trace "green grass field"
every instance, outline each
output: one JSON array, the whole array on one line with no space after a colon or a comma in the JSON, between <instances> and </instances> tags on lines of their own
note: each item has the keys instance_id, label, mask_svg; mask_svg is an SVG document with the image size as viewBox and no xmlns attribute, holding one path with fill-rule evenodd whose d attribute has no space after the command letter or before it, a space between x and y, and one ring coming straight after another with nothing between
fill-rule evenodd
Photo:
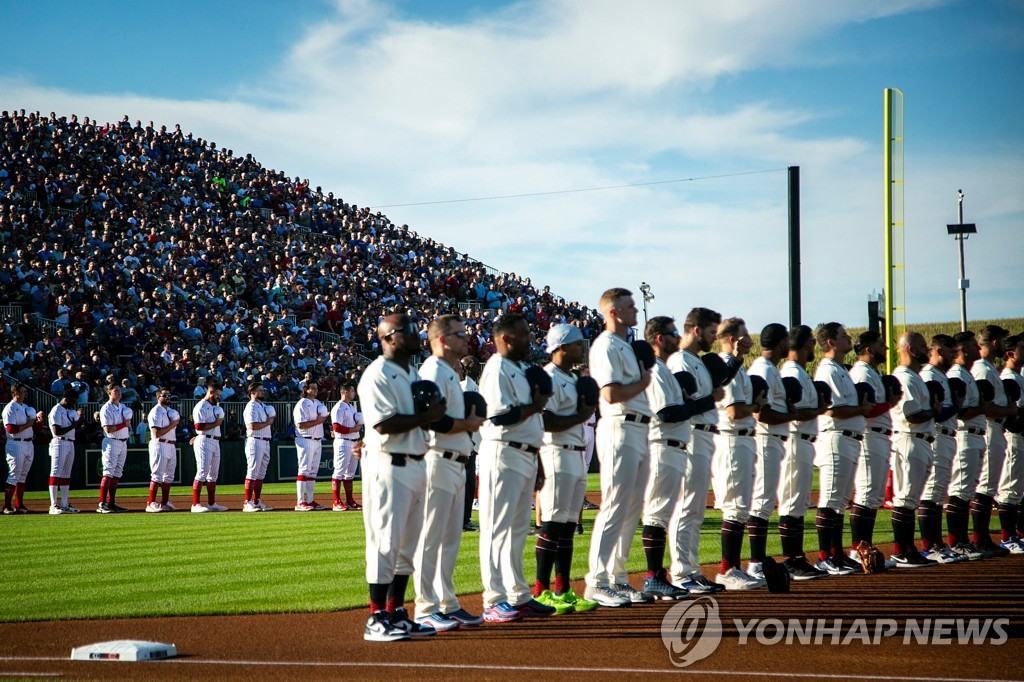
<instances>
[{"instance_id":1,"label":"green grass field","mask_svg":"<svg viewBox=\"0 0 1024 682\"><path fill-rule=\"evenodd\" d=\"M364 578L364 540L361 515L355 513L281 514L150 514L50 516L38 514L0 518L0 531L6 549L0 574L0 594L5 595L0 621L328 611L365 606L367 594ZM482 591L478 560L479 533L464 533L455 582L460 595ZM702 531L700 557L702 564L719 561L721 514L709 509ZM585 514L586 535L577 536L572 575L575 579L585 574L594 511ZM879 513L875 542L891 542L890 513ZM640 540L636 538L628 566L630 571L642 571L645 565ZM531 581L534 569L533 540L529 538L524 556L527 576ZM780 553L775 517L769 533L768 553ZM809 550L816 547L812 512L808 519L805 547ZM266 486L264 493L294 493L293 483ZM145 496L145 488L119 490L121 497ZM241 486L224 486L218 491L225 494L241 493ZM322 482L317 490L320 499L329 499L329 488ZM599 490L598 475L590 475L589 490ZM186 496L191 490L179 486L173 493Z\"/></svg>"}]
</instances>

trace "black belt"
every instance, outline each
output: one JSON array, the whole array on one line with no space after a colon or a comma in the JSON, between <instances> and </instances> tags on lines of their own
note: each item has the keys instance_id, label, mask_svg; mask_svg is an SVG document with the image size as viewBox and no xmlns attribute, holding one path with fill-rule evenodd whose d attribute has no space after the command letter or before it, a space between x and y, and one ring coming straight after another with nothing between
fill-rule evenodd
<instances>
[{"instance_id":1,"label":"black belt","mask_svg":"<svg viewBox=\"0 0 1024 682\"><path fill-rule=\"evenodd\" d=\"M799 433L799 438L803 440L808 441L811 443L815 443L817 439L817 434L813 434Z\"/></svg>"},{"instance_id":2,"label":"black belt","mask_svg":"<svg viewBox=\"0 0 1024 682\"><path fill-rule=\"evenodd\" d=\"M789 437L788 435L771 433L769 431L768 435L773 436L779 439L784 442L788 441Z\"/></svg>"},{"instance_id":3,"label":"black belt","mask_svg":"<svg viewBox=\"0 0 1024 682\"><path fill-rule=\"evenodd\" d=\"M159 438L158 441L162 443L171 444L173 445L176 444L176 441Z\"/></svg>"},{"instance_id":4,"label":"black belt","mask_svg":"<svg viewBox=\"0 0 1024 682\"><path fill-rule=\"evenodd\" d=\"M650 417L631 413L623 416L625 422L634 422L642 424L649 424L652 419Z\"/></svg>"},{"instance_id":5,"label":"black belt","mask_svg":"<svg viewBox=\"0 0 1024 682\"><path fill-rule=\"evenodd\" d=\"M13 437L9 439L16 442L32 442L33 440L32 438L26 439L17 439Z\"/></svg>"},{"instance_id":6,"label":"black belt","mask_svg":"<svg viewBox=\"0 0 1024 682\"><path fill-rule=\"evenodd\" d=\"M708 432L714 434L716 434L720 432L717 426L713 424L693 424L692 427L697 430Z\"/></svg>"},{"instance_id":7,"label":"black belt","mask_svg":"<svg viewBox=\"0 0 1024 682\"><path fill-rule=\"evenodd\" d=\"M451 451L445 451L441 453L441 454L444 459L453 460L458 463L464 464L468 463L469 457L460 453Z\"/></svg>"},{"instance_id":8,"label":"black belt","mask_svg":"<svg viewBox=\"0 0 1024 682\"><path fill-rule=\"evenodd\" d=\"M263 441L268 441L268 442L272 440L272 438L266 438L262 437L250 436L251 439Z\"/></svg>"},{"instance_id":9,"label":"black belt","mask_svg":"<svg viewBox=\"0 0 1024 682\"><path fill-rule=\"evenodd\" d=\"M525 451L529 453L534 455L539 454L540 450L539 448L528 444L517 442L506 442L505 445L519 450Z\"/></svg>"},{"instance_id":10,"label":"black belt","mask_svg":"<svg viewBox=\"0 0 1024 682\"><path fill-rule=\"evenodd\" d=\"M846 437L852 438L858 441L864 441L864 435L858 432L850 430L832 430L837 432Z\"/></svg>"},{"instance_id":11,"label":"black belt","mask_svg":"<svg viewBox=\"0 0 1024 682\"><path fill-rule=\"evenodd\" d=\"M425 458L423 454L389 453L382 453L390 455L392 462L392 466L397 467L402 467L406 466L407 460L411 459L415 461L421 461Z\"/></svg>"},{"instance_id":12,"label":"black belt","mask_svg":"<svg viewBox=\"0 0 1024 682\"><path fill-rule=\"evenodd\" d=\"M893 434L892 430L881 427L870 427L870 431L876 433L882 434L890 438Z\"/></svg>"},{"instance_id":13,"label":"black belt","mask_svg":"<svg viewBox=\"0 0 1024 682\"><path fill-rule=\"evenodd\" d=\"M720 431L726 435L739 436L754 436L754 429L739 429L734 431ZM718 433L718 431L715 432Z\"/></svg>"},{"instance_id":14,"label":"black belt","mask_svg":"<svg viewBox=\"0 0 1024 682\"><path fill-rule=\"evenodd\" d=\"M921 432L904 432L908 435L919 439L924 440L930 444L934 443L935 437L929 434Z\"/></svg>"},{"instance_id":15,"label":"black belt","mask_svg":"<svg viewBox=\"0 0 1024 682\"><path fill-rule=\"evenodd\" d=\"M686 443L682 441L670 439L665 441L665 444L671 447L680 448L678 449L686 450Z\"/></svg>"},{"instance_id":16,"label":"black belt","mask_svg":"<svg viewBox=\"0 0 1024 682\"><path fill-rule=\"evenodd\" d=\"M937 427L940 434L949 437L955 437L955 430L942 427Z\"/></svg>"},{"instance_id":17,"label":"black belt","mask_svg":"<svg viewBox=\"0 0 1024 682\"><path fill-rule=\"evenodd\" d=\"M69 439L61 437L55 437L55 440L74 443L76 441L73 439Z\"/></svg>"},{"instance_id":18,"label":"black belt","mask_svg":"<svg viewBox=\"0 0 1024 682\"><path fill-rule=\"evenodd\" d=\"M314 440L314 441L318 440L322 440L322 438L310 437L298 435L296 435L295 438L298 439Z\"/></svg>"},{"instance_id":19,"label":"black belt","mask_svg":"<svg viewBox=\"0 0 1024 682\"><path fill-rule=\"evenodd\" d=\"M565 445L557 446L563 449L566 449L579 452L583 452L586 450L586 446Z\"/></svg>"},{"instance_id":20,"label":"black belt","mask_svg":"<svg viewBox=\"0 0 1024 682\"><path fill-rule=\"evenodd\" d=\"M126 442L130 439L126 438L116 438L108 436L107 437L108 439L117 441L122 442Z\"/></svg>"},{"instance_id":21,"label":"black belt","mask_svg":"<svg viewBox=\"0 0 1024 682\"><path fill-rule=\"evenodd\" d=\"M206 435L205 433L201 433L197 435L207 438L220 441L218 440L222 439L218 436Z\"/></svg>"},{"instance_id":22,"label":"black belt","mask_svg":"<svg viewBox=\"0 0 1024 682\"><path fill-rule=\"evenodd\" d=\"M971 435L984 436L986 435L986 431L982 429L978 429L973 427L967 427L962 430Z\"/></svg>"}]
</instances>

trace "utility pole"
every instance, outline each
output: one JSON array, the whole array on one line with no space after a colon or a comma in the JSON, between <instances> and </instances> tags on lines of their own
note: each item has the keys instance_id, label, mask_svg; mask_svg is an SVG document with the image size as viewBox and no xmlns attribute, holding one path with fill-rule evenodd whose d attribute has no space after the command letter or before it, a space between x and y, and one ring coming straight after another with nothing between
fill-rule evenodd
<instances>
[{"instance_id":1,"label":"utility pole","mask_svg":"<svg viewBox=\"0 0 1024 682\"><path fill-rule=\"evenodd\" d=\"M964 194L961 188L958 192L958 224L947 224L947 233L954 236L958 243L959 259L959 271L958 286L960 298L960 309L961 331L967 331L967 320L966 291L970 285L970 280L965 277L965 261L964 242L972 234L977 234L976 224L964 224L963 219L963 206Z\"/></svg>"}]
</instances>

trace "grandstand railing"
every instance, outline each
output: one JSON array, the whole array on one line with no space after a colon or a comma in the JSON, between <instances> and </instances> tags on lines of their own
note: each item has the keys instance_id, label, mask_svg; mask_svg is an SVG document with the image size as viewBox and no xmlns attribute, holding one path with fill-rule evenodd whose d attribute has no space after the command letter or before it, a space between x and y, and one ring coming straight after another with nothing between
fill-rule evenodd
<instances>
[{"instance_id":1,"label":"grandstand railing","mask_svg":"<svg viewBox=\"0 0 1024 682\"><path fill-rule=\"evenodd\" d=\"M460 311L465 312L475 310L479 310L481 306L478 301L471 301L469 302L459 302L458 307Z\"/></svg>"},{"instance_id":2,"label":"grandstand railing","mask_svg":"<svg viewBox=\"0 0 1024 682\"><path fill-rule=\"evenodd\" d=\"M10 303L12 304L0 305L0 320L17 322L21 321L23 314L23 305L16 303Z\"/></svg>"},{"instance_id":3,"label":"grandstand railing","mask_svg":"<svg viewBox=\"0 0 1024 682\"><path fill-rule=\"evenodd\" d=\"M55 336L59 328L68 328L68 323L61 323L55 320L43 317L38 313L33 313L33 319L38 329L52 336Z\"/></svg>"},{"instance_id":4,"label":"grandstand railing","mask_svg":"<svg viewBox=\"0 0 1024 682\"><path fill-rule=\"evenodd\" d=\"M38 411L42 411L44 415L48 415L50 410L60 401L60 397L56 396L36 387L26 384L28 391L28 395L25 403ZM5 373L4 376L11 385L18 383L17 379ZM10 401L10 395L0 396L0 404L4 405Z\"/></svg>"}]
</instances>

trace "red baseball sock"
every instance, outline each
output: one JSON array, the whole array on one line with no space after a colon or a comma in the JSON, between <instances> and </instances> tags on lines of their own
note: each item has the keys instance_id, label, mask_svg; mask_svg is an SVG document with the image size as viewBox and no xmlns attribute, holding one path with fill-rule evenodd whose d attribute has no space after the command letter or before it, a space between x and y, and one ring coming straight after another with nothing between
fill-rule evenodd
<instances>
[{"instance_id":1,"label":"red baseball sock","mask_svg":"<svg viewBox=\"0 0 1024 682\"><path fill-rule=\"evenodd\" d=\"M196 480L193 484L192 504L195 506L200 504L200 495L202 486L202 482Z\"/></svg>"},{"instance_id":2,"label":"red baseball sock","mask_svg":"<svg viewBox=\"0 0 1024 682\"><path fill-rule=\"evenodd\" d=\"M151 481L149 488L148 498L147 505L154 503L155 501L158 484L157 482Z\"/></svg>"},{"instance_id":3,"label":"red baseball sock","mask_svg":"<svg viewBox=\"0 0 1024 682\"><path fill-rule=\"evenodd\" d=\"M103 476L100 483L100 503L106 503L108 498L109 477ZM13 487L9 486L11 487L13 491Z\"/></svg>"},{"instance_id":4,"label":"red baseball sock","mask_svg":"<svg viewBox=\"0 0 1024 682\"><path fill-rule=\"evenodd\" d=\"M169 495L171 484L169 483L161 483L161 503L165 505L169 503Z\"/></svg>"},{"instance_id":5,"label":"red baseball sock","mask_svg":"<svg viewBox=\"0 0 1024 682\"><path fill-rule=\"evenodd\" d=\"M350 478L342 481L343 486L346 494L346 502L350 507L356 504L354 499L353 492L353 482Z\"/></svg>"},{"instance_id":6,"label":"red baseball sock","mask_svg":"<svg viewBox=\"0 0 1024 682\"><path fill-rule=\"evenodd\" d=\"M254 481L255 485L254 500L261 500L261 496L263 484L263 479Z\"/></svg>"},{"instance_id":7,"label":"red baseball sock","mask_svg":"<svg viewBox=\"0 0 1024 682\"><path fill-rule=\"evenodd\" d=\"M245 500L247 502L251 502L253 498L252 497L252 484L250 479L246 478L244 482Z\"/></svg>"},{"instance_id":8,"label":"red baseball sock","mask_svg":"<svg viewBox=\"0 0 1024 682\"><path fill-rule=\"evenodd\" d=\"M720 561L720 568L719 573L724 575L726 573L733 567L730 561L724 558Z\"/></svg>"},{"instance_id":9,"label":"red baseball sock","mask_svg":"<svg viewBox=\"0 0 1024 682\"><path fill-rule=\"evenodd\" d=\"M337 506L341 504L341 500L340 496L341 490L341 481L332 478L331 482L332 490L333 504Z\"/></svg>"},{"instance_id":10,"label":"red baseball sock","mask_svg":"<svg viewBox=\"0 0 1024 682\"><path fill-rule=\"evenodd\" d=\"M109 503L113 506L115 503L116 494L119 478L111 477L108 485Z\"/></svg>"},{"instance_id":11,"label":"red baseball sock","mask_svg":"<svg viewBox=\"0 0 1024 682\"><path fill-rule=\"evenodd\" d=\"M216 504L215 497L216 499L216 482L207 482L206 487L209 503L210 506Z\"/></svg>"}]
</instances>

